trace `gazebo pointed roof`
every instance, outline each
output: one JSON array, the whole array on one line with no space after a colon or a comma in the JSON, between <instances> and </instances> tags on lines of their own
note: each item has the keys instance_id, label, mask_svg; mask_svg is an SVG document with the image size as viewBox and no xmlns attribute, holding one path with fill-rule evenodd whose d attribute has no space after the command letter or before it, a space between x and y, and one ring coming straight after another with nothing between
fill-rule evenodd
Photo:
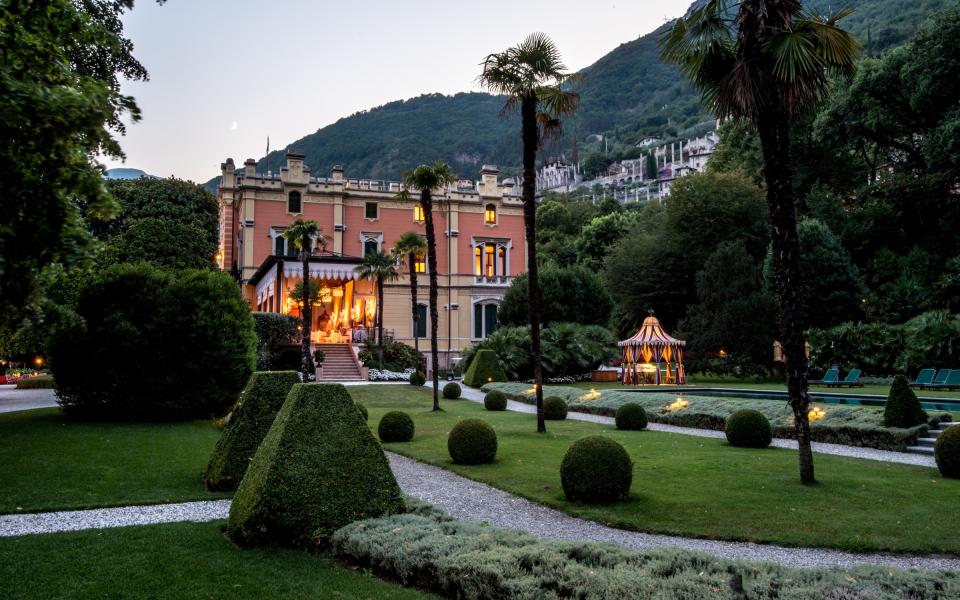
<instances>
[{"instance_id":1,"label":"gazebo pointed roof","mask_svg":"<svg viewBox=\"0 0 960 600\"><path fill-rule=\"evenodd\" d=\"M644 321L639 331L633 336L625 340L618 342L619 347L651 345L649 346L678 346L682 347L686 345L685 341L677 339L671 336L664 330L659 321L650 310L650 315Z\"/></svg>"}]
</instances>

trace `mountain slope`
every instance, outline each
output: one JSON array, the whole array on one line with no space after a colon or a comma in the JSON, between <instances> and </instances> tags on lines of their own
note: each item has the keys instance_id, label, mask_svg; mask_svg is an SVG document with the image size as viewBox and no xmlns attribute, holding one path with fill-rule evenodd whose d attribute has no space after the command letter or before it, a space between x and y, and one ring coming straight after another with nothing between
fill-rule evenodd
<instances>
[{"instance_id":1,"label":"mountain slope","mask_svg":"<svg viewBox=\"0 0 960 600\"><path fill-rule=\"evenodd\" d=\"M403 170L442 159L465 177L475 177L482 163L498 164L506 172L515 173L519 162L519 129L516 117L504 120L499 117L502 99L483 93L463 93L452 96L432 94L395 102L353 114L289 144L304 151L314 175L325 176L334 164L342 164L349 178L398 179ZM591 133L603 133L628 145L651 133L664 137L687 135L712 117L701 108L698 96L673 65L664 65L659 59L658 41L669 24L614 49L584 71L584 82L578 87L582 102L577 117L564 125L568 136L575 134L580 141ZM806 5L816 12L831 13L841 6L854 7L855 12L842 23L864 41L866 55L875 55L908 39L927 17L957 0L825 0L812 0ZM259 161L260 170L277 170L283 163L284 148ZM567 140L559 150L570 148ZM217 178L207 184L215 187Z\"/></svg>"}]
</instances>

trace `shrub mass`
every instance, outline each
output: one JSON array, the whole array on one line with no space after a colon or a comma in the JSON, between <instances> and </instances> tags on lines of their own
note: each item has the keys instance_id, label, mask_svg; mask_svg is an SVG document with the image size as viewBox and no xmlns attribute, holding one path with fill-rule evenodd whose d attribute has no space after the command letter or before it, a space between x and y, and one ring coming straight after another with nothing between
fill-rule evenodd
<instances>
[{"instance_id":1,"label":"shrub mass","mask_svg":"<svg viewBox=\"0 0 960 600\"><path fill-rule=\"evenodd\" d=\"M254 454L266 435L293 385L300 382L299 375L293 371L257 372L253 374L214 449L204 477L207 488L212 491L234 491L240 483Z\"/></svg>"},{"instance_id":2,"label":"shrub mass","mask_svg":"<svg viewBox=\"0 0 960 600\"><path fill-rule=\"evenodd\" d=\"M448 450L454 463L468 465L492 463L496 455L498 443L496 433L490 425L480 419L466 419L459 422L451 431L448 438Z\"/></svg>"},{"instance_id":3,"label":"shrub mass","mask_svg":"<svg viewBox=\"0 0 960 600\"><path fill-rule=\"evenodd\" d=\"M146 264L120 264L94 274L82 284L76 304L76 319L52 336L49 357L61 405L69 415L88 418L144 421L161 420L183 420L221 416L234 404L254 369L256 342L253 319L238 286L227 273L210 271L184 271L171 274Z\"/></svg>"},{"instance_id":4,"label":"shrub mass","mask_svg":"<svg viewBox=\"0 0 960 600\"><path fill-rule=\"evenodd\" d=\"M626 497L629 493L632 480L632 461L622 445L608 438L598 435L592 435L578 440L572 444L565 454L561 466L561 482L567 500L589 503L597 503L612 502Z\"/></svg>"},{"instance_id":5,"label":"shrub mass","mask_svg":"<svg viewBox=\"0 0 960 600\"><path fill-rule=\"evenodd\" d=\"M479 387L490 382L503 382L507 381L507 377L499 363L498 357L494 351L490 350L479 350L473 357L463 379L465 384L472 387Z\"/></svg>"},{"instance_id":6,"label":"shrub mass","mask_svg":"<svg viewBox=\"0 0 960 600\"><path fill-rule=\"evenodd\" d=\"M960 478L960 426L951 426L939 436L935 445L935 457L936 463L940 472L944 477L955 478Z\"/></svg>"},{"instance_id":7,"label":"shrub mass","mask_svg":"<svg viewBox=\"0 0 960 600\"><path fill-rule=\"evenodd\" d=\"M543 400L544 419L549 420L564 420L567 418L568 410L566 401L562 398L555 396L549 396Z\"/></svg>"},{"instance_id":8,"label":"shrub mass","mask_svg":"<svg viewBox=\"0 0 960 600\"><path fill-rule=\"evenodd\" d=\"M487 411L501 411L506 410L508 400L506 396L503 392L496 390L492 390L487 392L484 398L484 405Z\"/></svg>"},{"instance_id":9,"label":"shrub mass","mask_svg":"<svg viewBox=\"0 0 960 600\"><path fill-rule=\"evenodd\" d=\"M410 384L414 386L423 386L426 380L425 376L422 372L418 371L414 371L410 376Z\"/></svg>"},{"instance_id":10,"label":"shrub mass","mask_svg":"<svg viewBox=\"0 0 960 600\"><path fill-rule=\"evenodd\" d=\"M400 411L392 411L385 414L381 419L378 425L378 435L381 441L386 443L403 442L408 442L413 438L415 430L415 426L411 417L405 413Z\"/></svg>"},{"instance_id":11,"label":"shrub mass","mask_svg":"<svg viewBox=\"0 0 960 600\"><path fill-rule=\"evenodd\" d=\"M364 422L346 388L338 384L297 384L293 388L261 445L254 456L232 502L227 527L229 537L240 545L276 545L309 546L323 541L337 529L357 520L401 512L404 508L403 497L381 448Z\"/></svg>"},{"instance_id":12,"label":"shrub mass","mask_svg":"<svg viewBox=\"0 0 960 600\"><path fill-rule=\"evenodd\" d=\"M641 430L647 427L648 422L646 412L641 405L634 403L627 403L618 408L615 415L615 422L617 429L624 430Z\"/></svg>"},{"instance_id":13,"label":"shrub mass","mask_svg":"<svg viewBox=\"0 0 960 600\"><path fill-rule=\"evenodd\" d=\"M454 382L449 382L443 387L442 394L445 399L456 399L460 398L462 391L460 385Z\"/></svg>"},{"instance_id":14,"label":"shrub mass","mask_svg":"<svg viewBox=\"0 0 960 600\"><path fill-rule=\"evenodd\" d=\"M884 426L891 427L908 428L927 423L928 419L927 413L922 408L920 402L914 392L910 387L906 377L898 374L893 380L884 409Z\"/></svg>"},{"instance_id":15,"label":"shrub mass","mask_svg":"<svg viewBox=\"0 0 960 600\"><path fill-rule=\"evenodd\" d=\"M732 446L751 448L765 448L772 442L772 433L769 421L764 415L757 411L749 409L742 409L733 413L727 420L725 432L728 441Z\"/></svg>"}]
</instances>

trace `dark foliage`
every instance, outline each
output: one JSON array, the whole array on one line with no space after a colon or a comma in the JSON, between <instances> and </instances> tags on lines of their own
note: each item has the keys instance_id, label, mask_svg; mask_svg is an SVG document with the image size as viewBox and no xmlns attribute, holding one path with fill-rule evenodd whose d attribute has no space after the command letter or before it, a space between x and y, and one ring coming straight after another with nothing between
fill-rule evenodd
<instances>
[{"instance_id":1,"label":"dark foliage","mask_svg":"<svg viewBox=\"0 0 960 600\"><path fill-rule=\"evenodd\" d=\"M357 408L363 417L364 421L368 421L369 416L367 407L361 403L356 403Z\"/></svg>"},{"instance_id":2,"label":"dark foliage","mask_svg":"<svg viewBox=\"0 0 960 600\"><path fill-rule=\"evenodd\" d=\"M254 454L266 435L293 385L301 381L296 371L278 371L274 372L254 372L215 447L204 477L206 487L212 491L232 491L238 487Z\"/></svg>"},{"instance_id":3,"label":"dark foliage","mask_svg":"<svg viewBox=\"0 0 960 600\"><path fill-rule=\"evenodd\" d=\"M617 429L624 430L641 430L646 428L648 423L646 412L641 405L634 403L628 403L621 406L616 410L615 417L615 422Z\"/></svg>"},{"instance_id":4,"label":"dark foliage","mask_svg":"<svg viewBox=\"0 0 960 600\"><path fill-rule=\"evenodd\" d=\"M960 426L952 426L940 434L935 445L935 459L939 470L944 477L955 478L960 478Z\"/></svg>"},{"instance_id":5,"label":"dark foliage","mask_svg":"<svg viewBox=\"0 0 960 600\"><path fill-rule=\"evenodd\" d=\"M283 351L292 346L299 346L301 334L298 330L300 319L293 316L274 313L267 313L255 312L253 316L258 343L257 348L257 369L262 371L275 370L289 367L288 363L281 365ZM299 369L299 354L297 354L292 369Z\"/></svg>"},{"instance_id":6,"label":"dark foliage","mask_svg":"<svg viewBox=\"0 0 960 600\"><path fill-rule=\"evenodd\" d=\"M542 313L544 326L561 322L604 326L609 322L612 301L601 277L594 271L582 266L546 267L539 272ZM529 323L528 287L526 273L513 278L497 311L497 323L502 326L521 326Z\"/></svg>"},{"instance_id":7,"label":"dark foliage","mask_svg":"<svg viewBox=\"0 0 960 600\"><path fill-rule=\"evenodd\" d=\"M400 411L390 411L383 416L378 425L378 435L381 441L385 443L406 442L412 440L415 432L415 425L411 417L405 413Z\"/></svg>"},{"instance_id":8,"label":"dark foliage","mask_svg":"<svg viewBox=\"0 0 960 600\"><path fill-rule=\"evenodd\" d=\"M465 419L457 423L451 431L448 438L448 450L454 463L466 465L474 465L491 463L495 458L498 444L495 431L490 425L480 419Z\"/></svg>"},{"instance_id":9,"label":"dark foliage","mask_svg":"<svg viewBox=\"0 0 960 600\"><path fill-rule=\"evenodd\" d=\"M908 428L927 423L928 415L922 408L917 396L911 388L905 376L897 375L893 380L884 409L884 425L888 427Z\"/></svg>"},{"instance_id":10,"label":"dark foliage","mask_svg":"<svg viewBox=\"0 0 960 600\"><path fill-rule=\"evenodd\" d=\"M769 421L762 413L749 409L741 409L730 415L726 421L725 433L727 441L733 446L749 448L765 448L772 442L772 433Z\"/></svg>"},{"instance_id":11,"label":"dark foliage","mask_svg":"<svg viewBox=\"0 0 960 600\"><path fill-rule=\"evenodd\" d=\"M598 503L611 502L628 497L633 476L633 463L622 445L606 437L593 435L578 440L572 444L565 454L561 466L561 482L567 500L589 503Z\"/></svg>"},{"instance_id":12,"label":"dark foliage","mask_svg":"<svg viewBox=\"0 0 960 600\"><path fill-rule=\"evenodd\" d=\"M411 374L410 379L410 384L414 386L423 386L426 380L425 375L420 371L416 371Z\"/></svg>"},{"instance_id":13,"label":"dark foliage","mask_svg":"<svg viewBox=\"0 0 960 600\"><path fill-rule=\"evenodd\" d=\"M462 391L460 385L454 382L449 382L443 387L442 394L445 399L456 399L460 398Z\"/></svg>"},{"instance_id":14,"label":"dark foliage","mask_svg":"<svg viewBox=\"0 0 960 600\"><path fill-rule=\"evenodd\" d=\"M488 382L502 382L507 381L507 377L500 365L497 355L493 350L485 349L481 349L476 351L469 363L469 365L463 379L465 385L473 387L479 387Z\"/></svg>"},{"instance_id":15,"label":"dark foliage","mask_svg":"<svg viewBox=\"0 0 960 600\"><path fill-rule=\"evenodd\" d=\"M206 271L184 271L173 275L145 264L114 266L90 277L81 287L75 310L79 318L54 336L50 348L50 365L57 383L59 401L69 415L85 418L130 420L182 420L223 415L235 402L254 369L256 340L253 319L236 283L225 273Z\"/></svg>"},{"instance_id":16,"label":"dark foliage","mask_svg":"<svg viewBox=\"0 0 960 600\"><path fill-rule=\"evenodd\" d=\"M271 545L311 546L323 541L337 529L357 520L401 512L404 508L403 497L384 455L346 389L339 384L297 384L291 391L262 444L256 452L233 500L227 525L227 533L234 542L244 546Z\"/></svg>"},{"instance_id":17,"label":"dark foliage","mask_svg":"<svg viewBox=\"0 0 960 600\"><path fill-rule=\"evenodd\" d=\"M547 420L564 420L567 418L568 410L567 404L565 400L556 396L551 396L544 399L544 418Z\"/></svg>"},{"instance_id":18,"label":"dark foliage","mask_svg":"<svg viewBox=\"0 0 960 600\"><path fill-rule=\"evenodd\" d=\"M497 390L492 390L484 395L484 405L486 410L493 411L502 411L506 410L508 401L507 397L504 393Z\"/></svg>"}]
</instances>

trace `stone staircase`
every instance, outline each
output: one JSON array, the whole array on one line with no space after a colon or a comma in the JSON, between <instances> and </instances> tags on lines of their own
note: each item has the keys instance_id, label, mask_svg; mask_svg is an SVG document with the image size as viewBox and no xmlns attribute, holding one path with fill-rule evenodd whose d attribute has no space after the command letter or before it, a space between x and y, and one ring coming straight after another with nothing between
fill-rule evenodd
<instances>
[{"instance_id":1,"label":"stone staircase","mask_svg":"<svg viewBox=\"0 0 960 600\"><path fill-rule=\"evenodd\" d=\"M353 355L351 347L346 344L317 344L316 348L321 350L326 354L322 367L321 381L362 381L361 373Z\"/></svg>"},{"instance_id":2,"label":"stone staircase","mask_svg":"<svg viewBox=\"0 0 960 600\"><path fill-rule=\"evenodd\" d=\"M908 447L908 452L920 454L933 455L936 442L938 437L948 428L952 426L960 426L960 422L943 422L939 424L939 428L928 430L926 437L918 438L917 445Z\"/></svg>"}]
</instances>

